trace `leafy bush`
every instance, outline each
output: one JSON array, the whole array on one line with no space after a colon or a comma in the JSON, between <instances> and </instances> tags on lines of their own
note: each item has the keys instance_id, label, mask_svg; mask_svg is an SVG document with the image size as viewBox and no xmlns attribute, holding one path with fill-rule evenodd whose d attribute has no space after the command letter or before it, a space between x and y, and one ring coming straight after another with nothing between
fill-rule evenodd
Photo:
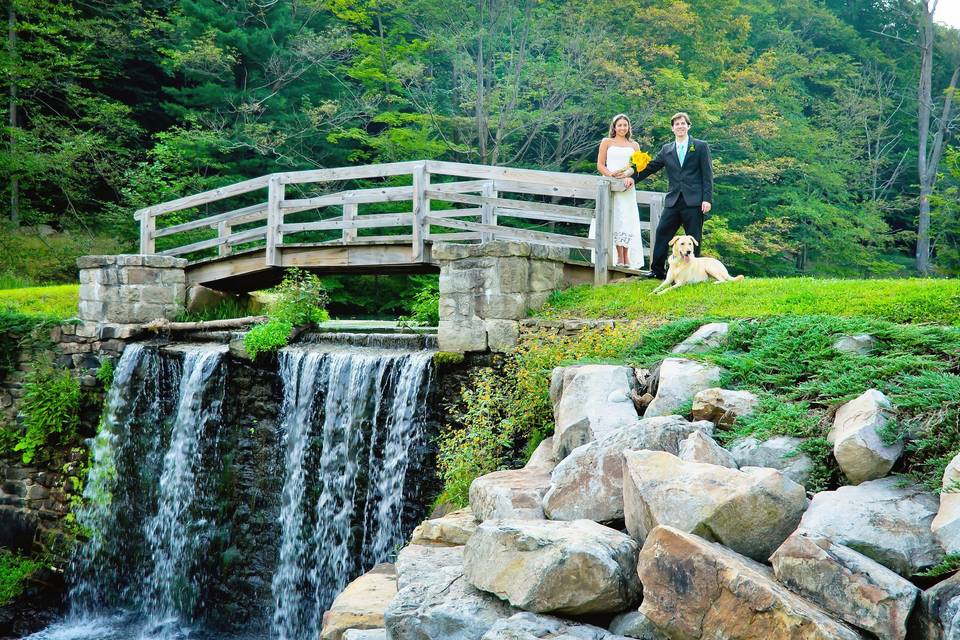
<instances>
[{"instance_id":1,"label":"leafy bush","mask_svg":"<svg viewBox=\"0 0 960 640\"><path fill-rule=\"evenodd\" d=\"M430 280L425 282L421 288L416 292L412 302L409 303L410 316L405 318L419 325L426 326L437 326L439 323L439 301L440 297L439 288L439 282L436 280Z\"/></svg>"},{"instance_id":2,"label":"leafy bush","mask_svg":"<svg viewBox=\"0 0 960 640\"><path fill-rule=\"evenodd\" d=\"M22 459L25 464L31 463L35 458L44 456L42 451L48 444L64 444L75 438L80 424L79 412L80 408L81 392L79 383L68 370L56 368L46 361L39 361L28 375L24 385L24 394L21 400L21 413L23 417L23 431L13 448L15 452L22 452Z\"/></svg>"},{"instance_id":3,"label":"leafy bush","mask_svg":"<svg viewBox=\"0 0 960 640\"><path fill-rule=\"evenodd\" d=\"M329 300L319 278L312 274L298 269L290 269L280 284L272 290L274 298L268 310L269 321L254 327L244 336L244 345L249 354L254 357L261 352L274 351L286 345L294 327L321 322L330 319L324 307Z\"/></svg>"},{"instance_id":4,"label":"leafy bush","mask_svg":"<svg viewBox=\"0 0 960 640\"><path fill-rule=\"evenodd\" d=\"M47 330L53 322L47 319L36 317L17 312L0 310L0 381L17 369L22 353L32 351L47 346L49 342L49 336Z\"/></svg>"},{"instance_id":5,"label":"leafy bush","mask_svg":"<svg viewBox=\"0 0 960 640\"><path fill-rule=\"evenodd\" d=\"M38 560L20 556L0 548L0 609L12 603L23 591L28 580L43 567L43 563Z\"/></svg>"}]
</instances>

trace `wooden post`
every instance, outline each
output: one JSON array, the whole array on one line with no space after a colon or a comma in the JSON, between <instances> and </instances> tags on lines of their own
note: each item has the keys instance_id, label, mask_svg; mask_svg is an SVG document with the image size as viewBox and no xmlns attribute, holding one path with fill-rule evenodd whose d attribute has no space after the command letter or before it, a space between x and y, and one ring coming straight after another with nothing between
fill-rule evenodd
<instances>
[{"instance_id":1,"label":"wooden post","mask_svg":"<svg viewBox=\"0 0 960 640\"><path fill-rule=\"evenodd\" d=\"M155 241L153 234L156 228L156 218L148 213L144 213L140 219L140 254L155 254Z\"/></svg>"},{"instance_id":2,"label":"wooden post","mask_svg":"<svg viewBox=\"0 0 960 640\"><path fill-rule=\"evenodd\" d=\"M656 230L664 208L665 195L661 195L659 199L650 204L650 230L649 245L648 249L649 253L649 257L648 264L652 265L653 253L656 240Z\"/></svg>"},{"instance_id":3,"label":"wooden post","mask_svg":"<svg viewBox=\"0 0 960 640\"><path fill-rule=\"evenodd\" d=\"M611 193L610 182L602 181L598 186L597 191L595 217L596 222L595 227L595 286L607 284L609 277L609 271L611 236L610 228L611 222Z\"/></svg>"},{"instance_id":4,"label":"wooden post","mask_svg":"<svg viewBox=\"0 0 960 640\"><path fill-rule=\"evenodd\" d=\"M218 230L218 238L220 241L218 248L218 255L222 257L232 254L232 248L227 241L232 232L232 226L225 220L219 222L217 226Z\"/></svg>"},{"instance_id":5,"label":"wooden post","mask_svg":"<svg viewBox=\"0 0 960 640\"><path fill-rule=\"evenodd\" d=\"M425 240L428 230L425 217L430 213L430 202L426 195L430 180L425 163L421 163L413 170L413 209L412 238L412 262L425 262Z\"/></svg>"},{"instance_id":6,"label":"wooden post","mask_svg":"<svg viewBox=\"0 0 960 640\"><path fill-rule=\"evenodd\" d=\"M266 265L271 266L281 266L280 247L283 241L279 227L282 223L282 215L280 204L284 198L284 185L280 182L280 175L272 175L268 183L268 196L266 242Z\"/></svg>"},{"instance_id":7,"label":"wooden post","mask_svg":"<svg viewBox=\"0 0 960 640\"><path fill-rule=\"evenodd\" d=\"M481 217L481 224L496 225L497 221L496 207L493 203L484 202L482 206ZM495 184L492 180L485 183L482 188L481 193L484 198L497 198L498 194L495 188ZM494 239L494 234L490 232L483 232L481 235L481 242L487 242Z\"/></svg>"},{"instance_id":8,"label":"wooden post","mask_svg":"<svg viewBox=\"0 0 960 640\"><path fill-rule=\"evenodd\" d=\"M345 203L342 208L342 216L343 222L347 225L357 217L358 213L358 203ZM358 233L356 228L348 228L345 226L342 232L342 240L345 244L356 240Z\"/></svg>"}]
</instances>

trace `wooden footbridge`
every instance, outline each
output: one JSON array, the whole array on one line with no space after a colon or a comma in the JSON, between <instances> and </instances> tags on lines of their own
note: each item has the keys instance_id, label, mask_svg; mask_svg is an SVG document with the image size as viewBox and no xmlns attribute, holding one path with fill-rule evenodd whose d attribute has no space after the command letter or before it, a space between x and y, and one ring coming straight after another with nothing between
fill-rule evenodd
<instances>
[{"instance_id":1,"label":"wooden footbridge","mask_svg":"<svg viewBox=\"0 0 960 640\"><path fill-rule=\"evenodd\" d=\"M566 248L572 253L564 272L569 282L604 282L633 272L612 266L611 193L623 190L622 182L600 176L437 161L408 162L275 173L138 210L141 253L187 257L187 282L240 293L272 285L281 279L284 268L299 267L319 273L410 273L438 271L430 252L432 243L444 241L476 242L496 239L515 240ZM645 240L648 256L663 204L663 193L637 191L637 201L650 217L640 225L652 236ZM596 238L587 238L590 222L595 222ZM591 250L595 252L595 264L589 264Z\"/></svg>"}]
</instances>

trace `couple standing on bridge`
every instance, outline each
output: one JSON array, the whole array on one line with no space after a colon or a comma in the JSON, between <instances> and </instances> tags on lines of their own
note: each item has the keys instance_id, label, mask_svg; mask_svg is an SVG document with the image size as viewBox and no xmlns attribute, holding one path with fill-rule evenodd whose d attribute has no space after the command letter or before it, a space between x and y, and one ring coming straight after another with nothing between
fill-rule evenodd
<instances>
[{"instance_id":1,"label":"couple standing on bridge","mask_svg":"<svg viewBox=\"0 0 960 640\"><path fill-rule=\"evenodd\" d=\"M705 141L689 137L691 121L687 113L679 112L672 116L671 125L675 138L674 142L664 144L655 157L635 172L631 158L639 149L639 144L633 140L630 120L626 114L618 114L612 119L608 135L600 144L597 165L599 172L605 176L622 179L626 190L612 194L612 220L613 238L617 254L616 264L638 269L644 267L644 249L640 234L640 223L634 183L665 168L669 185L664 208L655 232L655 242L651 267L652 276L663 280L666 275L665 263L668 251L668 243L682 225L686 234L696 238L695 255L699 257L703 223L712 208L713 192L712 162L709 146Z\"/></svg>"}]
</instances>

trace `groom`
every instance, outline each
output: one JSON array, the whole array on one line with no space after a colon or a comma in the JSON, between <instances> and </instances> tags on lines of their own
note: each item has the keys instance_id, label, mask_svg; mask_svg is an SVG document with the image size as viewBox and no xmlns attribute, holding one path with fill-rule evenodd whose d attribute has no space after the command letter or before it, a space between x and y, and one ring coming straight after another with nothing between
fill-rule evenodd
<instances>
[{"instance_id":1,"label":"groom","mask_svg":"<svg viewBox=\"0 0 960 640\"><path fill-rule=\"evenodd\" d=\"M655 244L652 258L651 269L654 277L661 279L666 277L665 261L668 253L668 244L682 224L686 234L696 238L695 255L699 257L703 222L712 207L713 191L713 177L711 156L709 146L705 141L689 137L691 122L688 114L679 111L670 119L676 142L665 144L644 170L638 172L634 178L638 181L666 167L669 189L665 199L665 206L655 233Z\"/></svg>"}]
</instances>

